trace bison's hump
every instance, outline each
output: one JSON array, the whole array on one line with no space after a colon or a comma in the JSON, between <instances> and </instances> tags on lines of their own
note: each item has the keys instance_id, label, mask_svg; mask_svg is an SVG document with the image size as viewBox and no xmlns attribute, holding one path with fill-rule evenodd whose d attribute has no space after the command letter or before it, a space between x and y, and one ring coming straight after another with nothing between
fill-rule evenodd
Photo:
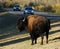
<instances>
[{"instance_id":1,"label":"bison's hump","mask_svg":"<svg viewBox=\"0 0 60 49\"><path fill-rule=\"evenodd\" d=\"M42 16L33 15L29 15L31 16L28 16L28 30L30 31L37 28L37 30L40 26L41 27L46 24L46 18Z\"/></svg>"}]
</instances>

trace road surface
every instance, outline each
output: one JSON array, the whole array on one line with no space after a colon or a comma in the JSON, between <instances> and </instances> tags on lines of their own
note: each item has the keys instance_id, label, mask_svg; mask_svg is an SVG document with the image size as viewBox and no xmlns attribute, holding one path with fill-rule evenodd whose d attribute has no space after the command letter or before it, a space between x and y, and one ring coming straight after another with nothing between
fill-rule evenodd
<instances>
[{"instance_id":1,"label":"road surface","mask_svg":"<svg viewBox=\"0 0 60 49\"><path fill-rule=\"evenodd\" d=\"M23 16L28 16L23 14L23 11L20 12L20 11L7 11L8 14L3 14L3 15L0 15L0 46L4 46L0 48L0 49L16 49L17 47L18 49L24 49L24 48L28 49L29 46L29 49L49 49L48 47L50 47L50 49L51 49L51 47L53 47L53 49L56 49L56 48L59 49L59 44L60 44L60 42L59 42L60 40L59 39L60 39L60 33L59 32L60 32L60 16L57 15L49 14L49 13L44 13L44 12L35 12L35 14L39 15L44 16L50 19L53 19L55 22L52 23L51 21L51 27L53 28L50 30L50 34L52 34L49 36L50 38L49 39L50 39L49 44L46 44L44 43L44 46L41 47L41 45L39 44L40 43L39 40L38 41L37 45L33 46L30 45L30 42L32 42L30 40L29 34L24 31L20 33L20 32L17 32L17 30L16 30L16 22L17 22L17 17L23 17ZM55 40L58 41L57 43L55 43ZM51 38L53 41L51 41ZM54 47L54 45L57 47ZM51 42L53 42L52 44ZM54 39L56 39L54 40ZM23 42L23 41L25 41ZM37 46L37 45L39 45ZM44 47L45 46L45 48ZM35 48L34 48L35 47Z\"/></svg>"}]
</instances>

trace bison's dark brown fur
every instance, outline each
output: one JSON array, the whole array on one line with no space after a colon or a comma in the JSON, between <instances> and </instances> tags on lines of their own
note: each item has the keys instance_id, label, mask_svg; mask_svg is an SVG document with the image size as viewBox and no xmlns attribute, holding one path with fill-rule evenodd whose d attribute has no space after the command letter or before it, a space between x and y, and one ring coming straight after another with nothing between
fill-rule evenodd
<instances>
[{"instance_id":1,"label":"bison's dark brown fur","mask_svg":"<svg viewBox=\"0 0 60 49\"><path fill-rule=\"evenodd\" d=\"M28 16L27 18L21 19L17 22L22 21L17 25L20 31L21 31L25 29L26 26L31 37L31 40L32 40L32 44L34 44L34 41L35 41L35 45L37 43L37 39L39 36L41 36L41 44L43 44L43 37L44 37L44 33L46 35L46 43L48 43L48 34L49 34L49 29L50 29L50 20L42 16L37 16L37 15L30 15L30 16ZM24 28L24 29L21 28ZM20 28L19 28L20 27ZM45 33L46 33L46 34Z\"/></svg>"}]
</instances>

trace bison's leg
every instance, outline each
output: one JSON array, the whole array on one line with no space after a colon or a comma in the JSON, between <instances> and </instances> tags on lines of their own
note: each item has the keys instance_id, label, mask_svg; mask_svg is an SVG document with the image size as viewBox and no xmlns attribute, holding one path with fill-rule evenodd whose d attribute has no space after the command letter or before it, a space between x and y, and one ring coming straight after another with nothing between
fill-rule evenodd
<instances>
[{"instance_id":1,"label":"bison's leg","mask_svg":"<svg viewBox=\"0 0 60 49\"><path fill-rule=\"evenodd\" d=\"M48 37L49 31L46 31L46 43L48 43Z\"/></svg>"},{"instance_id":2,"label":"bison's leg","mask_svg":"<svg viewBox=\"0 0 60 49\"><path fill-rule=\"evenodd\" d=\"M41 39L41 45L43 45L43 40L44 36L42 34Z\"/></svg>"},{"instance_id":3,"label":"bison's leg","mask_svg":"<svg viewBox=\"0 0 60 49\"><path fill-rule=\"evenodd\" d=\"M37 42L37 38L35 38L35 45Z\"/></svg>"},{"instance_id":4,"label":"bison's leg","mask_svg":"<svg viewBox=\"0 0 60 49\"><path fill-rule=\"evenodd\" d=\"M33 34L29 34L31 35L31 41L32 41L31 45L34 45L34 38Z\"/></svg>"},{"instance_id":5,"label":"bison's leg","mask_svg":"<svg viewBox=\"0 0 60 49\"><path fill-rule=\"evenodd\" d=\"M31 45L34 45L34 39L32 37L32 41Z\"/></svg>"}]
</instances>

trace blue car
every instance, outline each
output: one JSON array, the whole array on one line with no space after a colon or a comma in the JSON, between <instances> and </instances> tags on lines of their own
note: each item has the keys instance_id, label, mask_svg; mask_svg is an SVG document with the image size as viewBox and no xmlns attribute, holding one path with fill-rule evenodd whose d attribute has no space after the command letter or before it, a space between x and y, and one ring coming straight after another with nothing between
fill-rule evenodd
<instances>
[{"instance_id":1,"label":"blue car","mask_svg":"<svg viewBox=\"0 0 60 49\"><path fill-rule=\"evenodd\" d=\"M24 12L24 14L34 14L34 11L32 7L25 7Z\"/></svg>"},{"instance_id":2,"label":"blue car","mask_svg":"<svg viewBox=\"0 0 60 49\"><path fill-rule=\"evenodd\" d=\"M19 5L14 5L13 10L14 11L20 11L21 9Z\"/></svg>"}]
</instances>

